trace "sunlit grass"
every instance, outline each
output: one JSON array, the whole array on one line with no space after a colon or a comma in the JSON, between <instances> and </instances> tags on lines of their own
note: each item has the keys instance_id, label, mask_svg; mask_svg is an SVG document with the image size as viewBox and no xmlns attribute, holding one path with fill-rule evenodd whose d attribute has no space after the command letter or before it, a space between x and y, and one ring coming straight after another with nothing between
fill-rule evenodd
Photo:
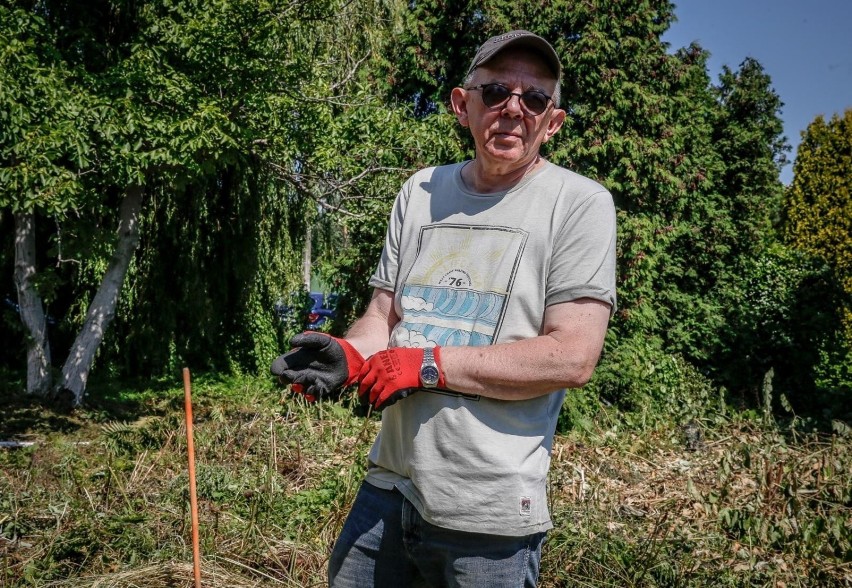
<instances>
[{"instance_id":1,"label":"sunlit grass","mask_svg":"<svg viewBox=\"0 0 852 588\"><path fill-rule=\"evenodd\" d=\"M546 543L540 586L851 586L852 441L843 437L793 436L766 424L722 419L701 423L701 440L687 445L680 427L666 425L643 431L632 429L611 412L580 431L563 431L554 442L550 495L555 526ZM124 392L119 388L94 388L89 408L69 414L6 399L2 434L34 443L29 447L0 450L0 586L191 586L190 514L182 385L173 381ZM328 553L364 475L367 451L379 427L379 419L356 416L348 403L307 404L266 380L203 377L192 382L202 570L205 586L323 586Z\"/></svg>"}]
</instances>

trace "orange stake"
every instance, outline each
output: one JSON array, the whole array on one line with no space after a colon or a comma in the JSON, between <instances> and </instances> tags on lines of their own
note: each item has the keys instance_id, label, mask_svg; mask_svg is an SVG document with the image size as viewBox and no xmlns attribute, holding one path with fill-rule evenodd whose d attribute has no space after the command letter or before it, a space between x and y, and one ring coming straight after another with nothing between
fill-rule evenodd
<instances>
[{"instance_id":1,"label":"orange stake","mask_svg":"<svg viewBox=\"0 0 852 588\"><path fill-rule=\"evenodd\" d=\"M193 421L191 399L190 373L188 368L183 368L183 376L185 396L185 408L187 440L189 479L193 556L193 565L195 588L201 588L200 559L198 516L196 489L195 458L193 435Z\"/></svg>"}]
</instances>

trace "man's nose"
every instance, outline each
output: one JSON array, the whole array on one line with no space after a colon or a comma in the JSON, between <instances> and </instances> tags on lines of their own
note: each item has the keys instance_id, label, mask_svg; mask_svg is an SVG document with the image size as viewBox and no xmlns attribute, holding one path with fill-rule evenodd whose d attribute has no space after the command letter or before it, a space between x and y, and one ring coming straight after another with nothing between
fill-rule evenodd
<instances>
[{"instance_id":1,"label":"man's nose","mask_svg":"<svg viewBox=\"0 0 852 588\"><path fill-rule=\"evenodd\" d=\"M520 100L520 95L512 94L504 105L502 111L502 115L514 118L522 118L524 115Z\"/></svg>"}]
</instances>

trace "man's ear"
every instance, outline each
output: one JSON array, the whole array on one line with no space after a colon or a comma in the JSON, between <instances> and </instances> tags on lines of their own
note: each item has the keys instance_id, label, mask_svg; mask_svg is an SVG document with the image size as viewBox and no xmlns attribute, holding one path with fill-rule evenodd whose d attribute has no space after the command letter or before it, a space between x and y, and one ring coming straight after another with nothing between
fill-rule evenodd
<instances>
[{"instance_id":1,"label":"man's ear","mask_svg":"<svg viewBox=\"0 0 852 588\"><path fill-rule=\"evenodd\" d=\"M546 142L559 131L563 124L567 114L565 110L561 109L555 108L551 114L543 141Z\"/></svg>"},{"instance_id":2,"label":"man's ear","mask_svg":"<svg viewBox=\"0 0 852 588\"><path fill-rule=\"evenodd\" d=\"M467 109L467 101L470 94L464 89L456 86L451 92L451 103L452 109L462 127L469 127L469 119Z\"/></svg>"}]
</instances>

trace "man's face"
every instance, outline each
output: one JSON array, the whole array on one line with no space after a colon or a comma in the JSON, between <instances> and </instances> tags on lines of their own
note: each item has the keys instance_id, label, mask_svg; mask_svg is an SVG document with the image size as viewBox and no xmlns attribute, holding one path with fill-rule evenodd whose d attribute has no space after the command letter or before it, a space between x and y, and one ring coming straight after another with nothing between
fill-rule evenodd
<instances>
[{"instance_id":1,"label":"man's face","mask_svg":"<svg viewBox=\"0 0 852 588\"><path fill-rule=\"evenodd\" d=\"M453 109L460 123L470 128L476 147L476 157L482 159L482 163L502 173L524 166L534 161L538 154L540 146L558 131L565 117L565 110L557 109L550 100L544 112L535 116L523 107L518 96L511 96L506 103L490 108L483 103L480 90L455 88L451 96ZM538 90L549 96L554 93L556 82L547 66L534 53L508 50L475 71L468 89L482 84L501 83L514 93L522 93L529 90Z\"/></svg>"}]
</instances>

